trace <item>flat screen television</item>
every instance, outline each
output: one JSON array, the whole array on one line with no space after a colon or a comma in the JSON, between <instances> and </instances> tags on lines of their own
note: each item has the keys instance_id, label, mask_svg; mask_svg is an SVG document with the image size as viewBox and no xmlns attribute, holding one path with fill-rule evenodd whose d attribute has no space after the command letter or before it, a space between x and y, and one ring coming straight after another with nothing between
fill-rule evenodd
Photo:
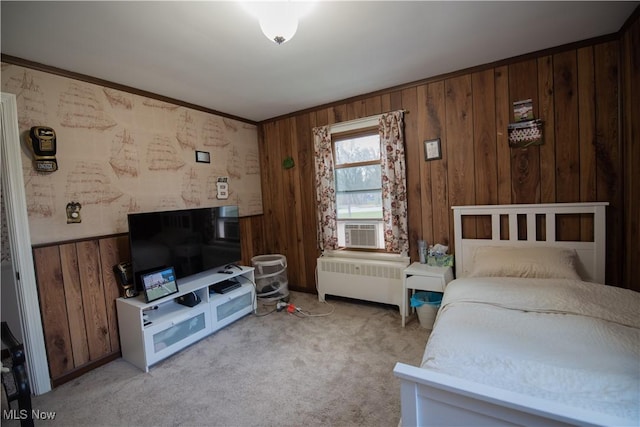
<instances>
[{"instance_id":1,"label":"flat screen television","mask_svg":"<svg viewBox=\"0 0 640 427\"><path fill-rule=\"evenodd\" d=\"M132 270L137 289L143 291L140 275L172 266L178 280L208 270L225 268L228 264L238 264L242 258L241 250L238 211L238 206L215 207L128 214L129 238Z\"/></svg>"}]
</instances>

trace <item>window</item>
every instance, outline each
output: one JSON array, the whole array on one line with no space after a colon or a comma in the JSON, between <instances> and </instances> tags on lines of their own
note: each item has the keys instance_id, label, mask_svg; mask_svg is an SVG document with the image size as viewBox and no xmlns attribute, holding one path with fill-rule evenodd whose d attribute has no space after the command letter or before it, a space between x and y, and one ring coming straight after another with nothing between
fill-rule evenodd
<instances>
[{"instance_id":1,"label":"window","mask_svg":"<svg viewBox=\"0 0 640 427\"><path fill-rule=\"evenodd\" d=\"M377 129L373 128L344 134L332 135L335 170L336 214L338 230L338 247L344 247L370 249L384 249L382 193L382 183L380 149L380 139Z\"/></svg>"},{"instance_id":2,"label":"window","mask_svg":"<svg viewBox=\"0 0 640 427\"><path fill-rule=\"evenodd\" d=\"M405 255L408 251L406 171L404 150L403 111L399 110L361 119L313 128L314 141L318 246L323 251L344 248L363 248Z\"/></svg>"}]
</instances>

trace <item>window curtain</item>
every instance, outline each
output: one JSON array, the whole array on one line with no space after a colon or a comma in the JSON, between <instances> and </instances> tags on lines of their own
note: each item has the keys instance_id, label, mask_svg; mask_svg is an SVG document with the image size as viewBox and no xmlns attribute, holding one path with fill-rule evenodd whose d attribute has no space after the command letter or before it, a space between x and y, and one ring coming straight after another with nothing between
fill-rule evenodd
<instances>
[{"instance_id":1,"label":"window curtain","mask_svg":"<svg viewBox=\"0 0 640 427\"><path fill-rule=\"evenodd\" d=\"M408 235L406 169L404 147L404 136L403 111L397 111L384 114L379 118L379 127L381 150L383 219L385 242L385 251L390 252L407 254L409 249Z\"/></svg>"},{"instance_id":2,"label":"window curtain","mask_svg":"<svg viewBox=\"0 0 640 427\"><path fill-rule=\"evenodd\" d=\"M318 224L318 242L320 250L332 250L338 248L337 218L334 166L330 128L326 126L313 128L315 159L316 185L317 218Z\"/></svg>"},{"instance_id":3,"label":"window curtain","mask_svg":"<svg viewBox=\"0 0 640 427\"><path fill-rule=\"evenodd\" d=\"M406 172L404 148L404 136L403 111L397 111L381 115L379 119L379 130L381 149L383 216L385 243L385 251L407 255L409 248L408 238L406 188ZM333 250L338 248L335 178L335 171L330 128L325 126L313 128L315 157L317 214L318 228L318 242L320 250Z\"/></svg>"}]
</instances>

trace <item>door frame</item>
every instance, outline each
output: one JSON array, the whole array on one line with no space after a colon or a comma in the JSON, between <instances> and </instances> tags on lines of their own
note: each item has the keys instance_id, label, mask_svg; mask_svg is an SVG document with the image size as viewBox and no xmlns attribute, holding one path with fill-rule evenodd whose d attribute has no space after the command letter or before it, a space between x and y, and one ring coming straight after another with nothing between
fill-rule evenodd
<instances>
[{"instance_id":1,"label":"door frame","mask_svg":"<svg viewBox=\"0 0 640 427\"><path fill-rule=\"evenodd\" d=\"M32 392L37 395L51 391L51 384L41 317L29 227L22 163L20 136L17 112L17 104L15 95L1 92L2 135L1 154L2 186L13 268L16 273L16 291L29 377Z\"/></svg>"}]
</instances>

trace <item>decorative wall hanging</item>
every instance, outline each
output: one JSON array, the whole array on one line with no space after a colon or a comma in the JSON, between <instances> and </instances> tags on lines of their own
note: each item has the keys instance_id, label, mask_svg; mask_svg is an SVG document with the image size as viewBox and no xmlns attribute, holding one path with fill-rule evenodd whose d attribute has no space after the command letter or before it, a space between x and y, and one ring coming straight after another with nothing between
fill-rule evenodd
<instances>
[{"instance_id":1,"label":"decorative wall hanging","mask_svg":"<svg viewBox=\"0 0 640 427\"><path fill-rule=\"evenodd\" d=\"M542 145L543 141L543 122L539 119L534 119L510 124L508 126L508 139L510 147L515 148L522 148L535 145Z\"/></svg>"},{"instance_id":2,"label":"decorative wall hanging","mask_svg":"<svg viewBox=\"0 0 640 427\"><path fill-rule=\"evenodd\" d=\"M293 159L290 155L283 160L282 165L284 169L289 169L293 168L295 164Z\"/></svg>"},{"instance_id":3,"label":"decorative wall hanging","mask_svg":"<svg viewBox=\"0 0 640 427\"><path fill-rule=\"evenodd\" d=\"M196 158L196 162L205 163L210 163L210 153L208 152L200 151L196 151L195 154Z\"/></svg>"},{"instance_id":4,"label":"decorative wall hanging","mask_svg":"<svg viewBox=\"0 0 640 427\"><path fill-rule=\"evenodd\" d=\"M76 223L81 223L82 221L80 214L80 211L82 207L79 202L71 201L66 206L67 220L67 224Z\"/></svg>"},{"instance_id":5,"label":"decorative wall hanging","mask_svg":"<svg viewBox=\"0 0 640 427\"><path fill-rule=\"evenodd\" d=\"M524 100L513 102L514 121L517 122L532 120L534 118L533 113L533 106L532 99L528 99Z\"/></svg>"},{"instance_id":6,"label":"decorative wall hanging","mask_svg":"<svg viewBox=\"0 0 640 427\"><path fill-rule=\"evenodd\" d=\"M440 139L428 140L424 141L424 151L425 161L440 159L442 158L442 153Z\"/></svg>"},{"instance_id":7,"label":"decorative wall hanging","mask_svg":"<svg viewBox=\"0 0 640 427\"><path fill-rule=\"evenodd\" d=\"M30 129L29 135L31 144L30 147L34 157L35 169L40 172L55 172L58 168L56 157L56 135L53 128L44 126L35 126Z\"/></svg>"},{"instance_id":8,"label":"decorative wall hanging","mask_svg":"<svg viewBox=\"0 0 640 427\"><path fill-rule=\"evenodd\" d=\"M532 99L524 99L526 100L515 101L513 104L514 123L508 124L508 136L509 146L513 148L523 148L534 145L541 145L543 142L543 122L539 119L534 119L533 110L533 104Z\"/></svg>"}]
</instances>

